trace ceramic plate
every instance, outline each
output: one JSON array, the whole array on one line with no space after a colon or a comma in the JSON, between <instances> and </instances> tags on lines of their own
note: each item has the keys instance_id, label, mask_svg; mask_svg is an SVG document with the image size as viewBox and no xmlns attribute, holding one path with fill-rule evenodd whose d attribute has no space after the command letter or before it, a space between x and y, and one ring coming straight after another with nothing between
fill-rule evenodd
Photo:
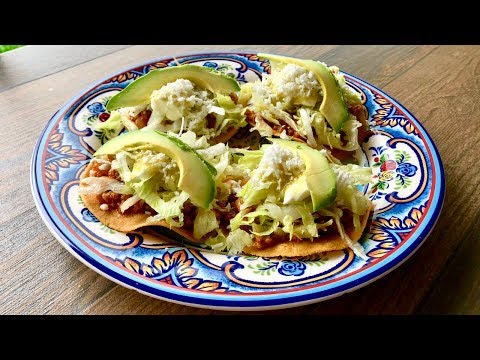
<instances>
[{"instance_id":1,"label":"ceramic plate","mask_svg":"<svg viewBox=\"0 0 480 360\"><path fill-rule=\"evenodd\" d=\"M109 98L138 77L153 69L176 65L174 58L163 58L122 72L101 81L83 91L68 102L49 120L36 145L31 163L31 186L38 210L49 229L65 248L85 264L102 275L124 286L160 299L193 306L234 310L274 309L303 305L335 297L366 285L395 269L418 249L431 231L440 213L445 191L444 174L440 158L433 142L418 120L397 101L372 85L352 75L345 74L347 83L361 94L363 102L368 109L373 131L362 145L365 165L371 165L374 170L374 181L364 189L376 205L372 222L361 241L368 257L366 261L355 256L350 249L327 253L321 256L283 260L248 256L230 256L215 253L169 240L169 235L153 235L142 232L120 233L102 225L85 207L78 193L79 177L95 150L108 139L104 133L94 130L95 124L108 118L105 106ZM176 57L179 63L197 64L219 70L243 83L258 80L263 73L270 71L269 63L260 59L253 53L204 53Z\"/></svg>"}]
</instances>

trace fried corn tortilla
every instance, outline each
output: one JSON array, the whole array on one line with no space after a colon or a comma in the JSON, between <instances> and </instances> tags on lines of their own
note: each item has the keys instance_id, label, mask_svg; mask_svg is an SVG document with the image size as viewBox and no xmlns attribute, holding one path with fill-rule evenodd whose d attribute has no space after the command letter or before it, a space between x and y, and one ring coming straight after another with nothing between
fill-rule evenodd
<instances>
[{"instance_id":1,"label":"fried corn tortilla","mask_svg":"<svg viewBox=\"0 0 480 360\"><path fill-rule=\"evenodd\" d=\"M139 228L147 226L161 226L170 228L169 224L164 221L146 221L151 215L143 213L131 214L122 214L115 209L102 210L100 207L101 203L97 194L80 194L81 197L85 205L92 214L103 224L112 229L122 232L131 232L136 230ZM189 231L179 228L171 228L177 233L193 242L199 242L193 238L193 234ZM89 163L80 178L83 179L89 174L92 167L92 163ZM80 181L80 187L82 187L82 183Z\"/></svg>"},{"instance_id":2,"label":"fried corn tortilla","mask_svg":"<svg viewBox=\"0 0 480 360\"><path fill-rule=\"evenodd\" d=\"M101 203L97 194L80 194L85 205L94 216L103 224L115 230L122 232L131 232L143 227L150 226L160 226L168 228L190 241L199 243L199 240L194 238L192 232L181 228L170 227L165 221L159 221L151 222L146 219L151 216L145 213L129 214L122 214L115 209L102 210L100 207ZM311 241L307 239L300 241L292 241L286 240L269 247L261 249L254 246L245 247L243 253L265 257L278 257L276 256L288 257L307 256L324 252L344 249L348 247L347 241L342 240L339 234L327 234L318 239ZM360 229L356 230L351 226L346 226L346 231L352 242L356 242L360 239L369 219L370 213L369 211L361 217L361 225ZM80 179L86 178L92 168L92 163L89 163Z\"/></svg>"},{"instance_id":3,"label":"fried corn tortilla","mask_svg":"<svg viewBox=\"0 0 480 360\"><path fill-rule=\"evenodd\" d=\"M341 250L349 247L348 243L341 238L339 234L328 234L312 241L307 239L298 242L290 241L284 241L263 249L260 249L254 246L255 245L243 248L243 253L264 257L275 257L279 256L284 257L292 257L307 256L317 254L328 251ZM361 225L360 229L356 230L352 226L345 229L353 243L359 241L365 229L370 217L370 211L361 217Z\"/></svg>"}]
</instances>

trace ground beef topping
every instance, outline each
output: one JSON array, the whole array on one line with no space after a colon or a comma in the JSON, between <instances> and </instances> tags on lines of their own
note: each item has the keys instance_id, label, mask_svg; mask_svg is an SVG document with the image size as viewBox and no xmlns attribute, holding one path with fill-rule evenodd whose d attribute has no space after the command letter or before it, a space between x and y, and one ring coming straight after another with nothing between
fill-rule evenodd
<instances>
[{"instance_id":1,"label":"ground beef topping","mask_svg":"<svg viewBox=\"0 0 480 360\"><path fill-rule=\"evenodd\" d=\"M151 110L144 110L140 112L140 113L133 117L131 117L131 119L139 129L141 129L147 126L149 120L152 112Z\"/></svg>"}]
</instances>

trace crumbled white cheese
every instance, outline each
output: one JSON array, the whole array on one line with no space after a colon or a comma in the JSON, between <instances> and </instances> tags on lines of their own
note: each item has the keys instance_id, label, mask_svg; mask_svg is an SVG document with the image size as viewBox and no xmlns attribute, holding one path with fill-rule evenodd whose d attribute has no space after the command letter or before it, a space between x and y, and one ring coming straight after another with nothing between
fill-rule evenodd
<instances>
[{"instance_id":1,"label":"crumbled white cheese","mask_svg":"<svg viewBox=\"0 0 480 360\"><path fill-rule=\"evenodd\" d=\"M215 103L211 93L206 90L198 89L190 80L184 79L178 79L167 84L152 93L150 97L150 105L152 109L151 117L146 128L177 133L189 130L193 131L198 134L208 135L214 131L206 127L206 116L210 113L217 113L221 112Z\"/></svg>"},{"instance_id":2,"label":"crumbled white cheese","mask_svg":"<svg viewBox=\"0 0 480 360\"><path fill-rule=\"evenodd\" d=\"M106 211L110 208L109 207L108 204L101 204L100 207L101 210Z\"/></svg>"},{"instance_id":3,"label":"crumbled white cheese","mask_svg":"<svg viewBox=\"0 0 480 360\"><path fill-rule=\"evenodd\" d=\"M153 111L159 114L159 115L172 121L177 121L182 119L184 112L192 110L196 107L200 109L206 105L206 101L208 100L207 91L195 90L194 85L191 81L184 79L180 79L167 84L158 90L155 90L151 95L151 104Z\"/></svg>"},{"instance_id":4,"label":"crumbled white cheese","mask_svg":"<svg viewBox=\"0 0 480 360\"><path fill-rule=\"evenodd\" d=\"M288 64L281 69L271 74L263 77L261 82L257 82L252 85L252 96L253 102L260 107L262 103L267 104L272 104L279 109L284 110L291 109L293 105L299 105L314 106L322 94L321 86L313 72L295 64Z\"/></svg>"},{"instance_id":5,"label":"crumbled white cheese","mask_svg":"<svg viewBox=\"0 0 480 360\"><path fill-rule=\"evenodd\" d=\"M277 96L286 103L291 103L301 105L313 106L318 99L321 87L313 72L295 64L287 64L281 71L274 74L271 78L272 83L277 91Z\"/></svg>"},{"instance_id":6,"label":"crumbled white cheese","mask_svg":"<svg viewBox=\"0 0 480 360\"><path fill-rule=\"evenodd\" d=\"M261 181L263 182L268 179L275 181L277 184L277 189L280 190L286 184L305 171L305 163L298 154L295 154L291 151L277 144L273 144L265 148L264 154L251 180L254 182Z\"/></svg>"}]
</instances>

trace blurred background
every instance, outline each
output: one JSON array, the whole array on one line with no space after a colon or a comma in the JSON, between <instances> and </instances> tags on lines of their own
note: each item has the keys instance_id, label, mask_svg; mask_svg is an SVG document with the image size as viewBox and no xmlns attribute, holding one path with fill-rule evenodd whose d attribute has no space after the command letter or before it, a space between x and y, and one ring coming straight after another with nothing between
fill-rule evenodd
<instances>
[{"instance_id":1,"label":"blurred background","mask_svg":"<svg viewBox=\"0 0 480 360\"><path fill-rule=\"evenodd\" d=\"M20 47L25 46L23 45L0 45L0 53L2 53L13 50Z\"/></svg>"}]
</instances>

